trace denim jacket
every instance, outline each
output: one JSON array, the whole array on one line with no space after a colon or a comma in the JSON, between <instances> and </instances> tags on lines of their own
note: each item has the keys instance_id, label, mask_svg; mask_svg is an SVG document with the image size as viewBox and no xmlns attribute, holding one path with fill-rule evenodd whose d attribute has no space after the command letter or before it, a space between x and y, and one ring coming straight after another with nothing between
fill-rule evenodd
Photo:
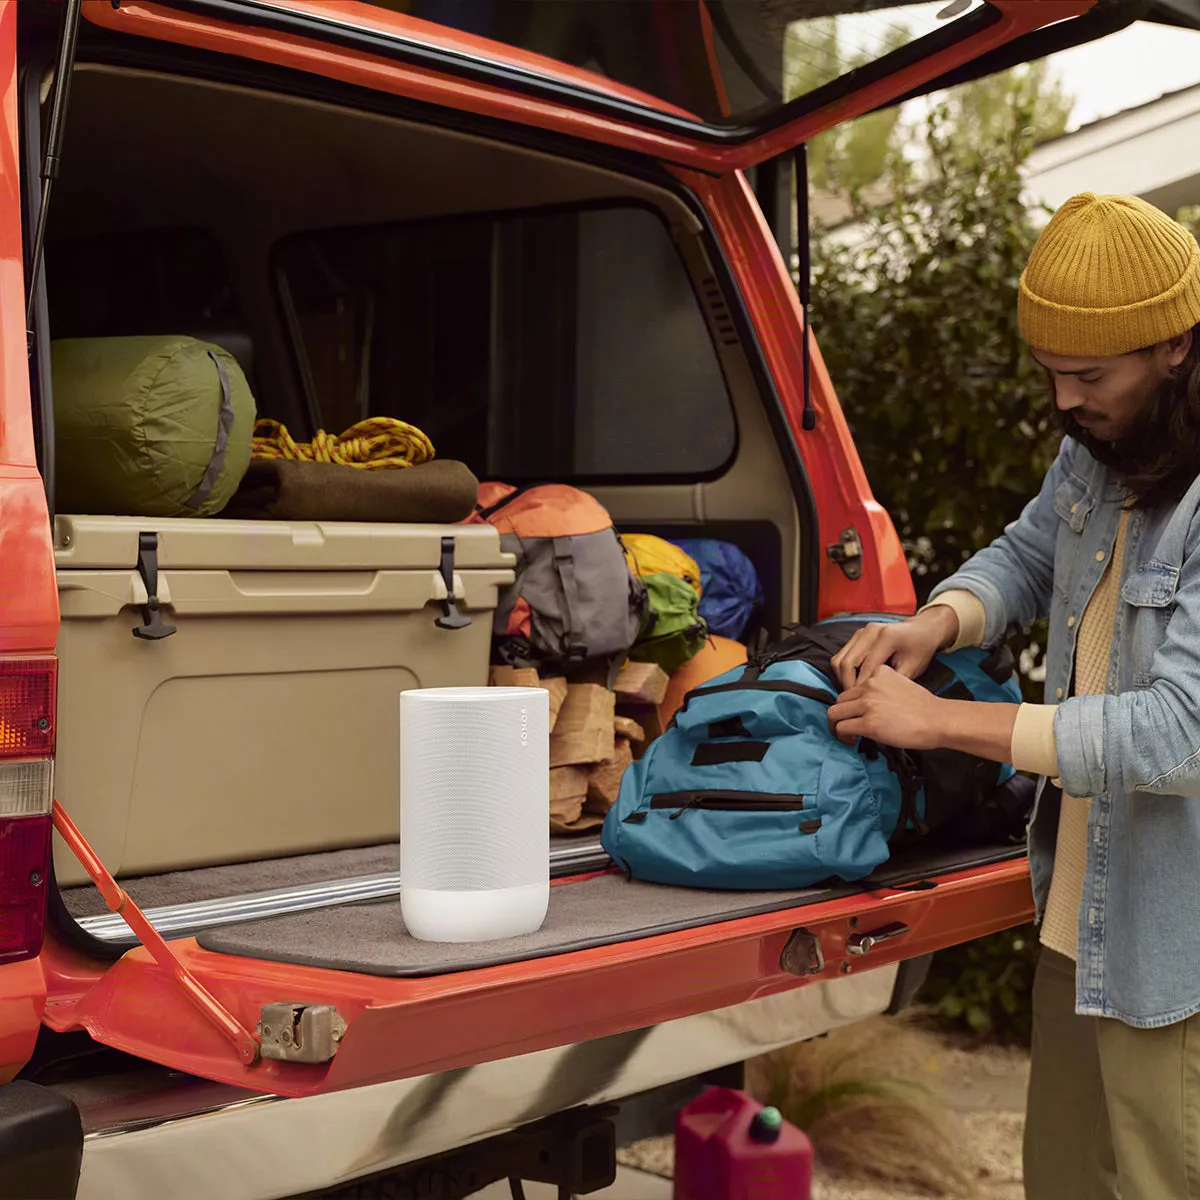
<instances>
[{"instance_id":1,"label":"denim jacket","mask_svg":"<svg viewBox=\"0 0 1200 1200\"><path fill-rule=\"evenodd\" d=\"M979 598L987 614L985 645L1001 642L1009 629L1049 616L1050 629L1046 667L1046 702L1058 705L1054 720L1059 776L1067 794L1092 798L1077 957L1077 1013L1118 1018L1135 1027L1161 1027L1200 1012L1200 477L1176 506L1130 514L1121 585L1106 695L1072 696L1075 644L1081 617L1113 548L1123 496L1109 472L1075 441L1066 439L1037 496L999 538L934 590L967 589ZM1044 914L1053 865L1060 804L1059 793L1042 779L1029 830L1029 853L1037 920Z\"/></svg>"}]
</instances>

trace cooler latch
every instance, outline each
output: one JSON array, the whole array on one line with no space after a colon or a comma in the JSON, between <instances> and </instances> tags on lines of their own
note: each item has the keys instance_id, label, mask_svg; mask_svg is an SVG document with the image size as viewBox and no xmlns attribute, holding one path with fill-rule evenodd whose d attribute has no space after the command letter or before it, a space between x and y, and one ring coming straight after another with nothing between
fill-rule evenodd
<instances>
[{"instance_id":1,"label":"cooler latch","mask_svg":"<svg viewBox=\"0 0 1200 1200\"><path fill-rule=\"evenodd\" d=\"M144 624L131 630L134 637L146 640L161 640L177 632L176 627L166 624L162 618L158 590L157 533L143 531L139 536L137 568L146 590L147 600L142 609Z\"/></svg>"},{"instance_id":2,"label":"cooler latch","mask_svg":"<svg viewBox=\"0 0 1200 1200\"><path fill-rule=\"evenodd\" d=\"M470 625L472 621L459 610L454 592L455 540L453 536L441 538L441 553L439 571L445 590L445 596L442 602L442 615L436 619L435 623L438 627L448 629L459 629Z\"/></svg>"}]
</instances>

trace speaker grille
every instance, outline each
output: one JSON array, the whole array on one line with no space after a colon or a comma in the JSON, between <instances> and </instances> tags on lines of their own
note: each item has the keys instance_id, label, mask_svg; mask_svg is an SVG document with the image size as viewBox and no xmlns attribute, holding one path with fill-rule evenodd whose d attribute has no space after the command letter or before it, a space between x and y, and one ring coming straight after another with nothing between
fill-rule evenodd
<instances>
[{"instance_id":1,"label":"speaker grille","mask_svg":"<svg viewBox=\"0 0 1200 1200\"><path fill-rule=\"evenodd\" d=\"M549 694L541 688L418 689L401 694L401 875L403 887L455 891L478 891L519 887L546 882L548 872L549 836Z\"/></svg>"}]
</instances>

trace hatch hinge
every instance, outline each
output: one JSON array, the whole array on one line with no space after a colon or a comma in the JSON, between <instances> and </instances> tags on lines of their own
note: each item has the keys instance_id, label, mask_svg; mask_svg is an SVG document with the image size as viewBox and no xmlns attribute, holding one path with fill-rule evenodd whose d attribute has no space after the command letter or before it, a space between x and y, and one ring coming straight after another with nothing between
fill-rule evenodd
<instances>
[{"instance_id":1,"label":"hatch hinge","mask_svg":"<svg viewBox=\"0 0 1200 1200\"><path fill-rule=\"evenodd\" d=\"M308 1005L288 1002L264 1003L258 1027L263 1059L318 1064L330 1061L336 1053L348 1026L334 1006L323 1004Z\"/></svg>"},{"instance_id":2,"label":"hatch hinge","mask_svg":"<svg viewBox=\"0 0 1200 1200\"><path fill-rule=\"evenodd\" d=\"M205 1022L219 1030L243 1064L252 1065L260 1059L259 1042L221 1002L216 999L180 960L136 903L117 882L58 802L54 799L52 813L53 826L84 869L111 912L119 914L161 970L185 995Z\"/></svg>"},{"instance_id":3,"label":"hatch hinge","mask_svg":"<svg viewBox=\"0 0 1200 1200\"><path fill-rule=\"evenodd\" d=\"M859 579L862 573L863 553L862 544L857 529L851 526L843 530L837 544L827 547L826 552L830 560L837 564L848 578L854 580Z\"/></svg>"},{"instance_id":4,"label":"hatch hinge","mask_svg":"<svg viewBox=\"0 0 1200 1200\"><path fill-rule=\"evenodd\" d=\"M157 558L158 538L156 533L141 532L139 536L137 570L144 584L148 599L142 609L144 625L132 629L133 637L146 640L161 640L177 632L176 627L166 624L162 619L160 601L158 595L158 562Z\"/></svg>"},{"instance_id":5,"label":"hatch hinge","mask_svg":"<svg viewBox=\"0 0 1200 1200\"><path fill-rule=\"evenodd\" d=\"M459 629L470 625L472 620L459 611L454 591L455 538L451 536L441 538L441 551L439 572L445 588L445 596L442 601L443 612L434 622L438 627L448 629Z\"/></svg>"}]
</instances>

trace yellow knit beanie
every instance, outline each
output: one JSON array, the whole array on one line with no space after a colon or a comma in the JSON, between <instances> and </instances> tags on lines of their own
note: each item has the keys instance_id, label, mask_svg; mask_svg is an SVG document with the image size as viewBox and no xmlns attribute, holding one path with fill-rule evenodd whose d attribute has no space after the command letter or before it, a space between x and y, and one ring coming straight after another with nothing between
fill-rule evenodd
<instances>
[{"instance_id":1,"label":"yellow knit beanie","mask_svg":"<svg viewBox=\"0 0 1200 1200\"><path fill-rule=\"evenodd\" d=\"M1200 248L1192 234L1152 205L1134 196L1080 194L1064 202L1042 231L1019 282L1018 319L1021 334L1031 347L1053 354L1077 357L1105 357L1128 353L1172 338L1200 323Z\"/></svg>"}]
</instances>

